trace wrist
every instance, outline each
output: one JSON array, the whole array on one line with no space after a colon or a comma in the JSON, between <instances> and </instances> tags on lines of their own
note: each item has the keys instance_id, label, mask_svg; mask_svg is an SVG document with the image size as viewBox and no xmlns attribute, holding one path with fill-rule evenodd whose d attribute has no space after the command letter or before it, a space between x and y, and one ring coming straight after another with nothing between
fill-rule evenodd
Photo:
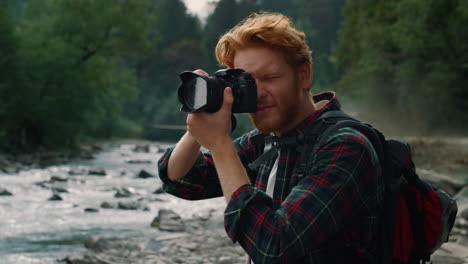
<instances>
[{"instance_id":1,"label":"wrist","mask_svg":"<svg viewBox=\"0 0 468 264\"><path fill-rule=\"evenodd\" d=\"M216 141L211 147L210 150L213 154L221 153L225 153L227 150L235 148L234 147L231 137L229 136L227 137L226 137Z\"/></svg>"}]
</instances>

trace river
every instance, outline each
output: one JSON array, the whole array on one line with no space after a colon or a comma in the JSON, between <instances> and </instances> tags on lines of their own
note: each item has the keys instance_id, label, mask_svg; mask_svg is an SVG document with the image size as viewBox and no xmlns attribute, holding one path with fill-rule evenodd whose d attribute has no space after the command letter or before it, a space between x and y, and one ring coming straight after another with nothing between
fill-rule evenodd
<instances>
[{"instance_id":1,"label":"river","mask_svg":"<svg viewBox=\"0 0 468 264\"><path fill-rule=\"evenodd\" d=\"M151 222L157 214L159 209L171 209L183 217L189 217L224 207L224 200L220 198L197 202L192 202L176 199L169 195L154 193L161 186L159 178L142 178L136 177L141 170L157 175L157 161L161 155L159 148L167 147L167 144L151 144L148 152L134 152L135 143L110 144L90 160L75 160L63 165L52 166L47 168L22 171L16 174L0 173L0 188L7 189L13 196L0 196L0 262L5 264L32 263L56 263L68 255L85 251L83 244L91 235L109 238L130 238L144 235L158 237L160 230L150 227ZM145 205L146 209L134 210L108 209L100 208L103 202L116 203L120 201L136 201ZM130 190L133 196L126 198L115 198L116 191L123 188ZM54 194L50 187L67 192L58 193L64 199L56 202L48 199ZM106 175L87 175L91 169L103 169ZM86 212L87 207L98 212ZM51 183L51 177L57 180Z\"/></svg>"}]
</instances>

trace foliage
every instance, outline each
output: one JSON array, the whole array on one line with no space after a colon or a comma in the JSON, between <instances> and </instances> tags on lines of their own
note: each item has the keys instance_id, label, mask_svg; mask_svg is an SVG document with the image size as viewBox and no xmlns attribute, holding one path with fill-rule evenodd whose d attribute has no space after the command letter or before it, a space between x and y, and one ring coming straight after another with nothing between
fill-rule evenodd
<instances>
[{"instance_id":1,"label":"foliage","mask_svg":"<svg viewBox=\"0 0 468 264\"><path fill-rule=\"evenodd\" d=\"M214 48L220 36L252 12L266 10L283 13L291 18L295 26L306 33L309 46L313 49L314 92L337 88L341 98L349 98L358 105L367 107L363 113L374 113L379 121L392 124L403 115L405 119L402 126L415 128L466 131L468 103L466 99L468 95L468 2L460 0L347 0L221 0L212 2L213 11L203 23L196 16L189 14L182 0L116 0L112 2L101 0L64 1L60 0L3 0L0 5L0 148L25 148L41 146L60 146L76 144L85 137L142 136L156 140L177 140L183 132L153 129L153 124L184 125L186 115L178 111L180 107L176 95L180 72L200 68L212 74L219 69L214 56ZM248 117L239 115L235 136L251 128Z\"/></svg>"},{"instance_id":2,"label":"foliage","mask_svg":"<svg viewBox=\"0 0 468 264\"><path fill-rule=\"evenodd\" d=\"M316 92L327 90L339 79L339 72L335 60L335 49L337 45L339 27L342 20L342 15L341 11L344 4L344 0L294 0L290 1L268 0L262 0L260 4L261 10L268 10L276 12L280 12L290 17L296 26L306 34L306 41L313 51L313 66L314 78L313 91Z\"/></svg>"},{"instance_id":3,"label":"foliage","mask_svg":"<svg viewBox=\"0 0 468 264\"><path fill-rule=\"evenodd\" d=\"M353 95L362 104L368 106L366 113L375 113L380 120L385 119L394 122L404 116L403 125L406 130L423 130L427 134L435 131L444 132L456 128L460 131L466 130L468 118L464 113L468 110L466 99L468 95L468 50L468 8L466 1L451 0L435 1L408 0L390 1L378 1L356 0L347 2L344 22L341 32L338 53L338 58L345 72L340 84L342 91Z\"/></svg>"},{"instance_id":4,"label":"foliage","mask_svg":"<svg viewBox=\"0 0 468 264\"><path fill-rule=\"evenodd\" d=\"M9 104L3 112L7 115L8 140L12 146L23 147L42 145L50 146L57 145L70 145L75 143L85 134L91 134L99 130L106 120L119 116L120 109L123 102L135 96L135 78L127 62L147 49L146 32L151 16L148 12L150 1L138 1L120 0L111 5L105 0L93 0L72 1L46 0L44 1L28 1L20 15L17 16L17 26L12 39L18 39L16 67L17 71L14 75L17 79L15 84L6 87Z\"/></svg>"},{"instance_id":5,"label":"foliage","mask_svg":"<svg viewBox=\"0 0 468 264\"><path fill-rule=\"evenodd\" d=\"M17 46L19 41L16 37L13 30L14 22L12 18L8 13L8 5L4 2L0 4L0 75L0 118L1 122L0 133L0 147L6 147L8 144L8 138L14 135L11 127L14 126L14 119L10 114L10 110L15 108L15 102L14 98L15 88L19 86L19 72L17 60L18 52Z\"/></svg>"}]
</instances>

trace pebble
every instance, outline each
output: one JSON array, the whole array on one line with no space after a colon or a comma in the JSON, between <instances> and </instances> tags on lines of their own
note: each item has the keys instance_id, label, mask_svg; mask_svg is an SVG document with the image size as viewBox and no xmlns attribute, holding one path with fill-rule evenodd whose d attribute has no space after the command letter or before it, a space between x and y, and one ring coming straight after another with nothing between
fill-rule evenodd
<instances>
[{"instance_id":1,"label":"pebble","mask_svg":"<svg viewBox=\"0 0 468 264\"><path fill-rule=\"evenodd\" d=\"M11 192L6 189L2 188L0 188L0 196L12 196L13 194Z\"/></svg>"},{"instance_id":2,"label":"pebble","mask_svg":"<svg viewBox=\"0 0 468 264\"><path fill-rule=\"evenodd\" d=\"M63 199L60 195L56 194L54 194L47 200L52 201L62 201Z\"/></svg>"},{"instance_id":3,"label":"pebble","mask_svg":"<svg viewBox=\"0 0 468 264\"><path fill-rule=\"evenodd\" d=\"M84 212L95 213L99 212L99 209L93 208L86 208L85 207Z\"/></svg>"}]
</instances>

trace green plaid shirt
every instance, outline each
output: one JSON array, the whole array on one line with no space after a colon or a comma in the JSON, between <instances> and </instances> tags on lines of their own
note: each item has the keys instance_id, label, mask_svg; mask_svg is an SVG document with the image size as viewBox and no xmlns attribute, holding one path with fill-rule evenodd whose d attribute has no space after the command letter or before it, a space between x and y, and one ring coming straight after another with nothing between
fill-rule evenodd
<instances>
[{"instance_id":1,"label":"green plaid shirt","mask_svg":"<svg viewBox=\"0 0 468 264\"><path fill-rule=\"evenodd\" d=\"M251 170L247 165L257 159L263 152L263 147L252 142L252 137L260 133L257 129L234 140L239 155L253 184L244 185L234 192L225 210L225 228L229 237L243 247L255 264L288 263L370 263L369 259L375 257L378 216L382 210L384 187L380 165L375 150L363 134L351 128L342 128L328 138L324 145L315 147L307 156L301 158L301 152L296 148L281 148L273 198L264 193L275 158L261 165L256 171ZM164 190L178 197L191 200L204 199L222 196L222 192L210 152L200 153L195 165L184 178L173 182L167 178L167 163L173 148L169 148L159 161L159 175L163 183ZM331 100L326 106L312 114L283 136L298 136L310 130L316 120L324 111L340 109L340 105L333 92L326 92L314 96L315 103L321 100ZM305 175L300 177L294 172L303 158L306 163Z\"/></svg>"}]
</instances>

